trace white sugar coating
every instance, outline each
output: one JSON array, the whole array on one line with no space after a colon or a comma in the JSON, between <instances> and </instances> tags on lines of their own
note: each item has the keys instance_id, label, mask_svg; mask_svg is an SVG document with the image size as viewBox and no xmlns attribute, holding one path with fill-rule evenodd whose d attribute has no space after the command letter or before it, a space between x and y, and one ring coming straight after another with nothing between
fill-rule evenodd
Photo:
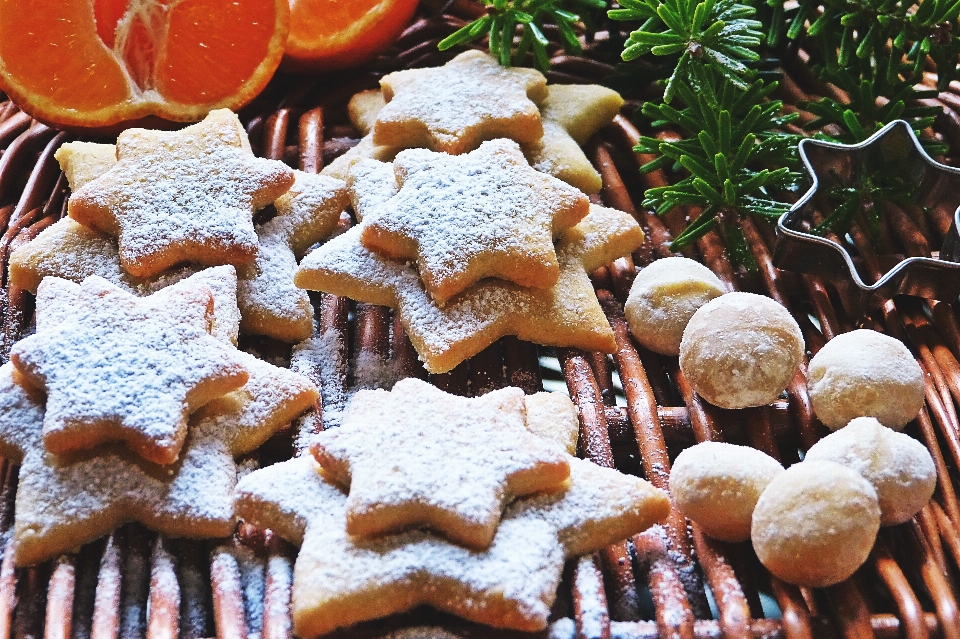
<instances>
[{"instance_id":1,"label":"white sugar coating","mask_svg":"<svg viewBox=\"0 0 960 639\"><path fill-rule=\"evenodd\" d=\"M196 275L209 287L214 296L217 320L214 324L213 334L217 337L226 337L233 343L237 342L240 314L237 304L235 268L228 265L199 270L195 267L184 266L150 279L135 278L125 271L120 264L116 242L109 236L86 228L69 218L64 218L43 231L33 240L15 250L10 259L10 281L36 294L44 277L62 278L79 284L87 277L94 275L101 277L127 291L140 295L147 295Z\"/></svg>"},{"instance_id":2,"label":"white sugar coating","mask_svg":"<svg viewBox=\"0 0 960 639\"><path fill-rule=\"evenodd\" d=\"M872 330L859 329L833 337L811 360L807 376L807 384L812 406L817 417L833 431L842 428L854 418L864 416L874 417L887 427L900 430L918 414L924 403L925 388L923 371L907 347L897 339Z\"/></svg>"},{"instance_id":3,"label":"white sugar coating","mask_svg":"<svg viewBox=\"0 0 960 639\"><path fill-rule=\"evenodd\" d=\"M78 283L90 275L97 275L132 292L138 281L123 270L120 264L116 242L108 235L87 228L69 218L64 218L45 229L31 241L19 247L11 254L9 270L11 282L34 293L44 276L62 277Z\"/></svg>"},{"instance_id":4,"label":"white sugar coating","mask_svg":"<svg viewBox=\"0 0 960 639\"><path fill-rule=\"evenodd\" d=\"M595 550L641 530L667 515L670 506L664 494L640 479L570 457L571 477L566 490L515 502L506 511L489 550L474 553L420 530L363 542L345 534L346 496L318 473L313 458L301 457L257 471L239 482L237 506L241 516L258 525L268 527L294 543L303 543L295 568L292 610L295 634L310 638L362 620L388 615L425 603L475 621L505 628L544 630L565 559Z\"/></svg>"},{"instance_id":5,"label":"white sugar coating","mask_svg":"<svg viewBox=\"0 0 960 639\"><path fill-rule=\"evenodd\" d=\"M399 189L392 164L372 159L359 159L351 165L346 181L351 203L358 220L362 220L368 212L372 212L396 195Z\"/></svg>"},{"instance_id":6,"label":"white sugar coating","mask_svg":"<svg viewBox=\"0 0 960 639\"><path fill-rule=\"evenodd\" d=\"M238 356L251 376L242 388L214 400L202 407L191 416L190 427L192 431L209 432L227 443L234 454L246 454L258 448L274 432L291 421L313 405L319 396L316 387L305 377L291 370L275 366L246 353L238 351Z\"/></svg>"},{"instance_id":7,"label":"white sugar coating","mask_svg":"<svg viewBox=\"0 0 960 639\"><path fill-rule=\"evenodd\" d=\"M282 554L272 554L268 556L267 567L267 579L263 604L263 617L269 619L288 619L290 614L289 607L289 600L293 579L293 560Z\"/></svg>"},{"instance_id":8,"label":"white sugar coating","mask_svg":"<svg viewBox=\"0 0 960 639\"><path fill-rule=\"evenodd\" d=\"M521 339L547 345L576 346L584 349L611 352L615 349L613 334L598 302L587 273L632 251L642 243L643 235L634 219L626 213L592 205L590 214L576 226L566 231L556 248L561 270L559 283L551 289L530 289L494 280L487 280L472 287L441 307L425 292L415 269L408 265L382 258L364 247L359 240L362 224L319 247L303 259L295 281L298 286L345 296L355 300L393 307L398 311L405 330L427 369L434 373L447 372L503 335L515 335Z\"/></svg>"},{"instance_id":9,"label":"white sugar coating","mask_svg":"<svg viewBox=\"0 0 960 639\"><path fill-rule=\"evenodd\" d=\"M579 420L576 408L568 395L562 392L539 392L534 394L525 396L526 426L529 430L540 437L559 444L568 454L575 455L579 436Z\"/></svg>"},{"instance_id":10,"label":"white sugar coating","mask_svg":"<svg viewBox=\"0 0 960 639\"><path fill-rule=\"evenodd\" d=\"M855 470L872 484L878 495L882 526L895 525L909 520L929 501L936 487L937 473L932 457L924 445L906 434L896 432L883 426L873 417L861 417L853 420L846 426L822 439L807 451L805 461L833 461Z\"/></svg>"},{"instance_id":11,"label":"white sugar coating","mask_svg":"<svg viewBox=\"0 0 960 639\"><path fill-rule=\"evenodd\" d=\"M76 191L87 183L92 181L113 167L117 163L116 145L86 142L72 141L61 145L54 155L67 178L71 191Z\"/></svg>"},{"instance_id":12,"label":"white sugar coating","mask_svg":"<svg viewBox=\"0 0 960 639\"><path fill-rule=\"evenodd\" d=\"M200 284L157 297L138 298L95 276L82 282L73 319L20 341L11 349L11 361L32 384L45 388L48 396L44 425L44 441L49 450L58 454L85 449L106 441L124 441L146 458L157 463L169 463L176 459L186 433L186 416L205 403L243 385L249 377L234 348L210 336L213 306L211 290Z\"/></svg>"},{"instance_id":13,"label":"white sugar coating","mask_svg":"<svg viewBox=\"0 0 960 639\"><path fill-rule=\"evenodd\" d=\"M126 521L135 520L167 534L199 537L228 535L233 530L232 497L236 474L232 456L222 443L212 438L188 435L178 463L163 468L147 463L116 447L105 447L95 456L80 457L74 461L59 458L44 451L42 439L43 404L38 401L31 401L26 391L13 379L14 367L9 363L0 368L0 434L5 454L21 462L15 514L16 562L20 565L28 565L75 550ZM31 416L27 420L24 411L31 405Z\"/></svg>"},{"instance_id":14,"label":"white sugar coating","mask_svg":"<svg viewBox=\"0 0 960 639\"><path fill-rule=\"evenodd\" d=\"M131 292L146 295L166 291L165 295L177 295L182 291L201 285L205 286L211 291L213 298L213 309L211 335L224 342L235 344L238 337L240 317L237 301L237 279L234 267L228 265L204 269L198 272L183 270L141 286ZM37 332L43 331L75 318L80 288L78 283L52 276L44 278L37 290L36 312Z\"/></svg>"},{"instance_id":15,"label":"white sugar coating","mask_svg":"<svg viewBox=\"0 0 960 639\"><path fill-rule=\"evenodd\" d=\"M175 132L128 129L118 137L117 150L118 163L103 175L74 192L70 199L69 215L80 223L119 237L119 256L126 270L140 278L155 275L178 263L188 261L210 265L229 263L241 265L252 260L257 249L257 240L252 221L253 212L276 199L293 184L292 171L281 162L257 158L245 147L236 115L226 110L215 110L200 123Z\"/></svg>"},{"instance_id":16,"label":"white sugar coating","mask_svg":"<svg viewBox=\"0 0 960 639\"><path fill-rule=\"evenodd\" d=\"M356 354L351 363L351 368L354 382L350 392L355 392L362 389L374 389L391 390L396 382L404 378L401 363L394 359L385 359L375 353L361 351Z\"/></svg>"},{"instance_id":17,"label":"white sugar coating","mask_svg":"<svg viewBox=\"0 0 960 639\"><path fill-rule=\"evenodd\" d=\"M546 79L534 69L504 68L489 54L473 50L460 54L442 67L401 71L388 74L381 79L382 96L387 103L379 112L374 130L374 139L377 144L406 147L420 146L456 154L472 150L483 140L505 137L521 142L530 142L542 136L540 113L536 105L546 97Z\"/></svg>"},{"instance_id":18,"label":"white sugar coating","mask_svg":"<svg viewBox=\"0 0 960 639\"><path fill-rule=\"evenodd\" d=\"M550 624L548 631L548 639L575 639L576 635L576 623L574 619L570 618L560 618Z\"/></svg>"},{"instance_id":19,"label":"white sugar coating","mask_svg":"<svg viewBox=\"0 0 960 639\"><path fill-rule=\"evenodd\" d=\"M785 470L774 458L757 449L720 442L703 442L684 450L678 455L671 470L669 483L671 496L677 508L706 534L714 538L729 542L745 541L750 537L751 521L754 508L762 492L773 478Z\"/></svg>"},{"instance_id":20,"label":"white sugar coating","mask_svg":"<svg viewBox=\"0 0 960 639\"><path fill-rule=\"evenodd\" d=\"M476 398L464 398L446 393L414 377L398 381L391 392L380 390L363 390L355 393L340 427L317 434L310 449L323 468L338 481L350 487L347 505L347 533L366 537L426 525L457 542L476 548L485 548L492 539L504 505L515 497L558 489L570 472L564 449L531 433L526 429L524 392L517 388L500 389Z\"/></svg>"},{"instance_id":21,"label":"white sugar coating","mask_svg":"<svg viewBox=\"0 0 960 639\"><path fill-rule=\"evenodd\" d=\"M257 556L249 547L238 544L225 548L225 552L230 554L234 559L240 575L241 594L244 607L246 626L250 636L260 633L262 629L263 617L263 606L265 590L266 557Z\"/></svg>"},{"instance_id":22,"label":"white sugar coating","mask_svg":"<svg viewBox=\"0 0 960 639\"><path fill-rule=\"evenodd\" d=\"M137 521L167 535L199 538L228 536L234 529L233 492L238 470L232 457L254 450L274 432L312 404L317 394L310 382L288 370L274 367L242 353L251 378L245 387L213 402L194 415L178 462L165 466L156 466L117 446L102 447L96 456L58 457L43 450L42 431L44 410L42 393L24 386L10 362L0 369L0 453L22 464L16 504L15 526L18 565L27 565L74 550L127 521Z\"/></svg>"},{"instance_id":23,"label":"white sugar coating","mask_svg":"<svg viewBox=\"0 0 960 639\"><path fill-rule=\"evenodd\" d=\"M191 268L180 269L150 281L141 283L134 292L140 295L149 295L163 291L167 292L160 296L172 294L198 284L206 286L212 293L214 306L211 335L219 340L235 345L238 339L241 319L238 304L238 283L236 269L230 265L206 268L198 271Z\"/></svg>"},{"instance_id":24,"label":"white sugar coating","mask_svg":"<svg viewBox=\"0 0 960 639\"><path fill-rule=\"evenodd\" d=\"M241 327L246 334L262 334L290 342L297 342L311 337L313 310L306 292L296 287L293 281L298 259L312 245L328 236L339 220L340 213L347 207L348 199L345 183L334 178L295 171L296 181L290 190L275 202L277 216L257 227L259 246L254 263L240 268L238 295L242 318Z\"/></svg>"},{"instance_id":25,"label":"white sugar coating","mask_svg":"<svg viewBox=\"0 0 960 639\"><path fill-rule=\"evenodd\" d=\"M754 549L763 565L779 578L789 583L811 587L824 587L838 583L852 575L866 560L873 546L880 523L880 511L875 488L854 470L831 461L805 461L791 467L773 479L761 495L754 510L751 534Z\"/></svg>"},{"instance_id":26,"label":"white sugar coating","mask_svg":"<svg viewBox=\"0 0 960 639\"><path fill-rule=\"evenodd\" d=\"M657 260L639 271L623 309L632 335L643 346L657 353L675 356L679 354L684 329L695 312L706 303L726 292L724 285L715 274L706 267L692 259L678 256Z\"/></svg>"},{"instance_id":27,"label":"white sugar coating","mask_svg":"<svg viewBox=\"0 0 960 639\"><path fill-rule=\"evenodd\" d=\"M602 575L595 566L592 555L578 558L574 572L574 578L577 590L580 595L579 617L582 636L587 637L602 637L604 626L608 621L609 612L606 608L606 599L603 588Z\"/></svg>"},{"instance_id":28,"label":"white sugar coating","mask_svg":"<svg viewBox=\"0 0 960 639\"><path fill-rule=\"evenodd\" d=\"M373 131L379 113L385 105L385 101L380 90L366 90L353 95L349 101L347 107L348 115L352 123L364 137Z\"/></svg>"},{"instance_id":29,"label":"white sugar coating","mask_svg":"<svg viewBox=\"0 0 960 639\"><path fill-rule=\"evenodd\" d=\"M484 277L497 277L525 286L547 287L556 283L558 267L553 241L566 229L580 221L589 211L589 201L581 191L529 167L517 144L511 140L499 139L482 143L477 150L457 157L422 149L404 150L392 163L400 191L380 206L361 206L365 226L360 239L364 246L387 257L415 260L425 288L441 303ZM375 188L372 198L382 197L383 186ZM359 184L355 181L352 190L370 183L369 179ZM363 203L364 193L352 198Z\"/></svg>"},{"instance_id":30,"label":"white sugar coating","mask_svg":"<svg viewBox=\"0 0 960 639\"><path fill-rule=\"evenodd\" d=\"M680 368L697 393L709 402L723 408L741 408L768 404L776 400L794 377L804 355L804 340L798 324L784 307L766 296L736 292L723 295L708 302L692 315L684 332L680 347Z\"/></svg>"},{"instance_id":31,"label":"white sugar coating","mask_svg":"<svg viewBox=\"0 0 960 639\"><path fill-rule=\"evenodd\" d=\"M273 202L277 212L274 218L260 226L257 233L262 237L269 235L285 237L297 259L302 258L304 254L312 245L326 237L337 223L341 212L346 208L349 198L344 181L321 175L311 174L299 171L293 171L296 180L290 190Z\"/></svg>"},{"instance_id":32,"label":"white sugar coating","mask_svg":"<svg viewBox=\"0 0 960 639\"><path fill-rule=\"evenodd\" d=\"M322 400L322 421L326 428L339 426L347 399L344 386L347 370L345 358L346 349L334 330L329 330L325 333L317 334L293 347L290 366L292 370L317 382ZM294 450L303 451L308 449L314 435L316 421L309 413L298 432Z\"/></svg>"},{"instance_id":33,"label":"white sugar coating","mask_svg":"<svg viewBox=\"0 0 960 639\"><path fill-rule=\"evenodd\" d=\"M387 162L391 161L402 148L389 146L379 146L374 143L372 133L364 136L357 144L335 159L321 170L320 175L346 180L351 166L357 161L363 159L370 159Z\"/></svg>"}]
</instances>

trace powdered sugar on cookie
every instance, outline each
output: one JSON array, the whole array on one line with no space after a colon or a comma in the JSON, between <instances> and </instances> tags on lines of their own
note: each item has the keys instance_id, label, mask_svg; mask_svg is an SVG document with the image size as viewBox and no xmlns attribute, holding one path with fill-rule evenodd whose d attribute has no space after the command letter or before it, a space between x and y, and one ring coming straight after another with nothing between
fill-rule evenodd
<instances>
[{"instance_id":1,"label":"powdered sugar on cookie","mask_svg":"<svg viewBox=\"0 0 960 639\"><path fill-rule=\"evenodd\" d=\"M153 298L137 298L100 278L92 277L82 283L72 319L22 340L11 351L11 361L30 382L46 390L48 398L44 427L44 442L50 452L61 454L87 449L99 443L122 440L147 459L161 464L176 460L185 437L187 415L201 405L243 385L249 375L233 349L211 336L213 297L208 287L197 285Z\"/></svg>"},{"instance_id":2,"label":"powdered sugar on cookie","mask_svg":"<svg viewBox=\"0 0 960 639\"><path fill-rule=\"evenodd\" d=\"M486 53L472 50L459 55L442 67L401 71L389 74L380 80L386 105L379 111L373 134L374 144L405 148L420 147L457 154L472 150L485 140L504 137L521 142L532 142L543 135L540 115L537 105L546 95L546 81L543 75L533 69L501 67L495 59Z\"/></svg>"},{"instance_id":3,"label":"powdered sugar on cookie","mask_svg":"<svg viewBox=\"0 0 960 639\"><path fill-rule=\"evenodd\" d=\"M247 148L236 115L227 110L216 110L200 123L176 132L129 129L119 136L117 146L118 163L99 178L84 185L70 197L69 215L84 225L118 237L120 260L126 270L137 277L149 277L181 262L194 262L207 265L230 264L237 266L251 262L256 254L257 240L252 221L253 212L271 202L289 189L294 180L292 171L281 162L255 158Z\"/></svg>"},{"instance_id":4,"label":"powdered sugar on cookie","mask_svg":"<svg viewBox=\"0 0 960 639\"><path fill-rule=\"evenodd\" d=\"M632 251L643 242L643 233L629 214L592 205L591 213L578 224L565 232L556 248L561 271L558 283L550 289L531 289L491 279L478 283L441 307L426 292L415 269L408 265L383 258L366 249L359 241L362 224L328 242L311 253L302 261L295 280L298 286L395 308L411 341L430 373L446 372L506 334L537 343L611 352L616 348L613 334L599 304L588 276L589 272Z\"/></svg>"},{"instance_id":5,"label":"powdered sugar on cookie","mask_svg":"<svg viewBox=\"0 0 960 639\"><path fill-rule=\"evenodd\" d=\"M259 246L254 263L241 268L238 295L242 318L241 327L245 333L266 335L289 342L298 342L311 337L313 310L306 292L294 285L294 276L297 266L297 261L310 246L328 236L337 224L340 213L347 207L348 197L345 184L333 178L296 171L296 182L290 190L275 202L277 216L257 227Z\"/></svg>"},{"instance_id":6,"label":"powdered sugar on cookie","mask_svg":"<svg viewBox=\"0 0 960 639\"><path fill-rule=\"evenodd\" d=\"M271 529L302 547L295 566L292 610L296 635L311 638L349 624L402 611L424 603L488 625L530 631L545 629L565 559L599 548L643 530L669 512L667 495L640 479L569 457L571 475L565 491L518 501L507 509L490 548L481 552L469 551L423 531L413 531L372 541L360 541L346 534L346 495L323 478L311 457L296 458L253 473L238 482L238 512L243 518Z\"/></svg>"},{"instance_id":7,"label":"powdered sugar on cookie","mask_svg":"<svg viewBox=\"0 0 960 639\"><path fill-rule=\"evenodd\" d=\"M475 548L486 548L493 538L504 504L514 497L558 489L570 471L563 449L531 434L526 428L524 394L519 388L504 388L473 399L448 394L421 380L410 378L399 381L390 392L379 390L360 391L353 397L341 426L318 434L310 450L329 475L350 488L347 504L347 533L366 537L426 525L457 542Z\"/></svg>"},{"instance_id":8,"label":"powdered sugar on cookie","mask_svg":"<svg viewBox=\"0 0 960 639\"><path fill-rule=\"evenodd\" d=\"M529 167L516 142L502 139L486 142L471 153L455 157L420 149L402 151L392 163L400 191L380 206L362 206L364 225L360 240L366 248L395 259L415 259L426 290L441 304L474 283L486 277L497 277L523 286L548 287L555 284L560 273L553 242L563 231L580 221L589 211L589 201L581 191ZM356 179L352 190L358 192Z\"/></svg>"}]
</instances>

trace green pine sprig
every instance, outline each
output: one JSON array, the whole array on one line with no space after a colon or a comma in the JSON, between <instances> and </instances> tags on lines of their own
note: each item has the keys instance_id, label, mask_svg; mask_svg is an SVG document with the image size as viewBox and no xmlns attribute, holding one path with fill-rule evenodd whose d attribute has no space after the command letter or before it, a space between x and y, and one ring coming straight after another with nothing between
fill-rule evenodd
<instances>
[{"instance_id":1,"label":"green pine sprig","mask_svg":"<svg viewBox=\"0 0 960 639\"><path fill-rule=\"evenodd\" d=\"M696 4L690 0L620 0L620 8L607 12L611 20L642 21L641 27L631 33L622 54L623 61L629 61L648 54L659 56L679 55L675 68L666 84L664 98L666 102L671 102L675 94L675 82L693 77L692 66L707 65L723 75L728 82L741 89L747 89L754 70L748 64L759 61L760 55L753 49L761 44L763 36L761 23L750 18L756 13L754 7L731 0L707 0Z\"/></svg>"},{"instance_id":2,"label":"green pine sprig","mask_svg":"<svg viewBox=\"0 0 960 639\"><path fill-rule=\"evenodd\" d=\"M920 0L916 2L891 0L800 0L798 7L790 11L787 38L804 41L815 53L815 72L822 81L835 85L850 97L844 102L827 96L815 102L799 105L818 117L807 125L808 130L818 130L828 124L838 125L843 132L835 138L844 142L861 142L894 119L905 119L914 128L927 150L933 153L944 153L948 147L923 138L922 131L933 123L939 109L918 103L925 98L937 97L938 89L917 89L928 61L936 63L939 90L944 90L950 82L958 77L960 49L960 39L956 35L960 13L960 0Z\"/></svg>"},{"instance_id":3,"label":"green pine sprig","mask_svg":"<svg viewBox=\"0 0 960 639\"><path fill-rule=\"evenodd\" d=\"M782 114L782 102L769 99L778 83L765 81L755 72L764 35L761 23L753 19L756 8L736 0L621 0L621 8L607 12L612 19L642 21L641 27L631 33L622 55L624 61L647 55L676 58L676 66L665 87L663 103L646 102L641 111L653 127L669 126L686 136L678 142L667 142L644 135L634 151L658 156L640 169L645 172L668 166L683 177L673 185L646 190L644 204L662 215L679 206L698 206L703 212L671 243L671 249L685 248L713 229L719 230L733 262L752 268L756 266L738 222L741 216L752 215L764 219L777 219L789 206L776 199L776 192L793 188L799 179L796 147L798 136L782 132L781 128L796 119L796 114Z\"/></svg>"},{"instance_id":4,"label":"green pine sprig","mask_svg":"<svg viewBox=\"0 0 960 639\"><path fill-rule=\"evenodd\" d=\"M437 44L441 51L458 45L488 37L490 53L504 66L522 65L528 56L532 54L533 66L544 73L550 69L548 48L550 41L545 34L544 25L550 23L555 25L560 35L560 44L565 52L575 54L583 53L576 28L582 17L571 10L607 10L608 0L483 0L487 14L466 25ZM520 34L519 39L515 38L519 28Z\"/></svg>"},{"instance_id":5,"label":"green pine sprig","mask_svg":"<svg viewBox=\"0 0 960 639\"><path fill-rule=\"evenodd\" d=\"M659 155L657 159L643 166L641 171L650 171L670 164L675 171L688 174L675 184L647 190L643 204L652 208L661 216L679 205L699 206L703 211L672 243L671 248L679 249L691 244L725 220L732 221L739 215L746 214L774 221L790 207L776 198L776 192L793 189L800 179L796 149L798 136L780 131L782 127L796 118L796 114L781 114L782 103L768 98L778 85L757 80L742 91L717 72L706 70L698 80L696 89L683 79L676 82L677 97L685 106L679 109L665 103L645 103L642 113L656 126L669 125L687 132L690 136L675 142L666 142L654 137L643 136L635 151ZM735 229L723 229L725 236L738 235ZM741 256L740 263L750 263L749 257Z\"/></svg>"}]
</instances>

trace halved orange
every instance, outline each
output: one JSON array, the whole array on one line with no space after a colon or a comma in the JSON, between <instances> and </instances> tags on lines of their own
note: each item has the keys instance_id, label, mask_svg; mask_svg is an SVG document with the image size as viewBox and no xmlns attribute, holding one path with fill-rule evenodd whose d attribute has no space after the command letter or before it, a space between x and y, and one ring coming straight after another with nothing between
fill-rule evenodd
<instances>
[{"instance_id":1,"label":"halved orange","mask_svg":"<svg viewBox=\"0 0 960 639\"><path fill-rule=\"evenodd\" d=\"M214 108L240 108L266 85L281 59L289 27L289 0L59 0L53 3L16 0L0 0L0 87L28 113L39 120L66 128L92 127L101 129L153 116L172 121L196 121Z\"/></svg>"},{"instance_id":2,"label":"halved orange","mask_svg":"<svg viewBox=\"0 0 960 639\"><path fill-rule=\"evenodd\" d=\"M319 72L343 69L364 63L392 43L407 25L418 4L418 0L289 0L291 11L291 26L281 69L297 72Z\"/></svg>"}]
</instances>

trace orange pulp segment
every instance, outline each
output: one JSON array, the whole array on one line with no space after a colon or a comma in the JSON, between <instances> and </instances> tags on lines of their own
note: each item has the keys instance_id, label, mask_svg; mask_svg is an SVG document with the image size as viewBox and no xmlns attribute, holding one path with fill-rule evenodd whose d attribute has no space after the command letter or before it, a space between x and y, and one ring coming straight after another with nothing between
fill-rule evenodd
<instances>
[{"instance_id":1,"label":"orange pulp segment","mask_svg":"<svg viewBox=\"0 0 960 639\"><path fill-rule=\"evenodd\" d=\"M254 97L269 80L280 61L289 26L288 0L63 0L53 3L0 0L0 87L27 112L41 121L68 128L88 127L101 128L154 116L173 121L197 121L213 108L238 108Z\"/></svg>"},{"instance_id":2,"label":"orange pulp segment","mask_svg":"<svg viewBox=\"0 0 960 639\"><path fill-rule=\"evenodd\" d=\"M282 68L299 72L336 70L358 65L370 59L395 40L407 25L417 6L417 0L290 0L291 26Z\"/></svg>"}]
</instances>

